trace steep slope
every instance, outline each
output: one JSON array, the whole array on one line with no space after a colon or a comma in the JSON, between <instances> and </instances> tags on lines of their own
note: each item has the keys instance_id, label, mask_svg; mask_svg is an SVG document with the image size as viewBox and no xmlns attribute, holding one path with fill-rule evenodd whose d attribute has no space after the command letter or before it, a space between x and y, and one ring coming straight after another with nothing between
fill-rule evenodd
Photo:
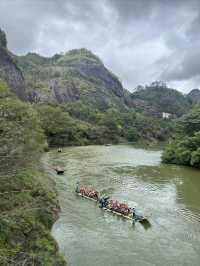
<instances>
[{"instance_id":1,"label":"steep slope","mask_svg":"<svg viewBox=\"0 0 200 266\"><path fill-rule=\"evenodd\" d=\"M139 110L145 110L145 111L159 116L162 112L170 113L177 116L180 116L188 111L191 107L191 106L188 100L184 95L177 91L173 89L167 87L165 83L161 82L153 82L150 86L146 86L146 87L139 86L136 91L132 93L131 98L132 96L132 106L138 109Z\"/></svg>"},{"instance_id":2,"label":"steep slope","mask_svg":"<svg viewBox=\"0 0 200 266\"><path fill-rule=\"evenodd\" d=\"M7 82L7 83L13 92L18 95L18 97L24 100L26 99L25 86L25 84L23 76L20 70L14 60L13 57L7 48L7 42L5 33L0 29L0 79Z\"/></svg>"},{"instance_id":3,"label":"steep slope","mask_svg":"<svg viewBox=\"0 0 200 266\"><path fill-rule=\"evenodd\" d=\"M200 90L198 89L194 89L192 90L188 93L187 97L189 100L193 105L196 104L200 103Z\"/></svg>"},{"instance_id":4,"label":"steep slope","mask_svg":"<svg viewBox=\"0 0 200 266\"><path fill-rule=\"evenodd\" d=\"M24 56L20 56L16 57L19 66L23 72L28 90L28 96L30 101L35 102L50 102L63 103L80 100L84 103L89 103L101 110L104 110L110 107L126 109L125 98L125 92L118 78L111 73L102 63L99 58L86 49L78 49L76 50L72 50L64 54L55 55L50 58L46 58L34 53L30 53Z\"/></svg>"}]
</instances>

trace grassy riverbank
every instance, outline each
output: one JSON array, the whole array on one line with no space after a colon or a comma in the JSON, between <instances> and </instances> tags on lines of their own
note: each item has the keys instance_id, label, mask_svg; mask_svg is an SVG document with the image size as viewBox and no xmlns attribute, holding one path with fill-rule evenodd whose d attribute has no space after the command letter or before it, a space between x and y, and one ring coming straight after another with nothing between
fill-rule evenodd
<instances>
[{"instance_id":1,"label":"grassy riverbank","mask_svg":"<svg viewBox=\"0 0 200 266\"><path fill-rule=\"evenodd\" d=\"M60 210L56 195L54 182L43 172L42 168L35 169L35 165L26 169L21 169L14 174L4 175L1 174L0 181L0 213L1 217L0 222L0 265L43 265L62 266L66 265L65 261L58 253L58 247L50 232L52 226L58 217L59 210Z\"/></svg>"}]
</instances>

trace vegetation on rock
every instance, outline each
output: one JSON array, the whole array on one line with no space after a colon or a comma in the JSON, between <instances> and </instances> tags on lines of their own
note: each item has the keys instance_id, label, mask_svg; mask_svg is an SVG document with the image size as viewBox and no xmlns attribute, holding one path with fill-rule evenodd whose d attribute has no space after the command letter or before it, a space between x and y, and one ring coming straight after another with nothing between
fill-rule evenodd
<instances>
[{"instance_id":1,"label":"vegetation on rock","mask_svg":"<svg viewBox=\"0 0 200 266\"><path fill-rule=\"evenodd\" d=\"M57 54L50 58L46 58L36 54L30 53L25 56L21 56L15 57L22 72L25 78L28 97L31 102L54 103L65 103L80 100L87 105L88 101L100 110L104 110L108 108L113 107L124 109L127 108L124 102L124 90L118 79L108 70L105 67L99 58L86 49L75 49L77 50L72 50L64 54Z\"/></svg>"}]
</instances>

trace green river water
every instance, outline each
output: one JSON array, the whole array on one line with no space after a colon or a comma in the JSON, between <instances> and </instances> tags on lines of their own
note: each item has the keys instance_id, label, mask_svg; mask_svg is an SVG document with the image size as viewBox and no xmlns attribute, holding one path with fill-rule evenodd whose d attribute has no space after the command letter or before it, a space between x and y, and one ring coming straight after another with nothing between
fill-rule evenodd
<instances>
[{"instance_id":1,"label":"green river water","mask_svg":"<svg viewBox=\"0 0 200 266\"><path fill-rule=\"evenodd\" d=\"M56 175L49 171L56 182L62 211L58 220L53 227L52 233L58 243L61 252L71 266L116 266L121 265L134 266L167 265L171 266L182 265L200 266L200 171L190 168L161 164L161 150L147 150L127 145L118 146L101 146L71 147L63 149L62 154L54 150L47 154L49 166L60 165L64 167L65 175ZM76 195L73 190L78 176L82 184L91 186L115 199L127 202L130 206L134 206L141 212L150 214L151 227L145 227L138 223L134 225L128 220L123 219L99 209L96 203Z\"/></svg>"}]
</instances>

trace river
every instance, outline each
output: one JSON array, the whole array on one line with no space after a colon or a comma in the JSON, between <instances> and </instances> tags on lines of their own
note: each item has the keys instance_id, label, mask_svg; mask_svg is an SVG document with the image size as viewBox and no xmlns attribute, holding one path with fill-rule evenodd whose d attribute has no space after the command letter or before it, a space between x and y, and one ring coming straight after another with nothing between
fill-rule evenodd
<instances>
[{"instance_id":1,"label":"river","mask_svg":"<svg viewBox=\"0 0 200 266\"><path fill-rule=\"evenodd\" d=\"M186 265L195 266L200 266L200 171L191 168L161 164L161 150L148 150L126 145L98 146L72 147L66 148L59 154L55 149L48 154L48 165L62 165L65 169L65 175L57 175L49 171L56 182L62 211L58 220L53 227L52 233L58 243L61 252L71 266L116 266L120 265L141 266L159 265L166 266ZM140 211L151 215L150 219L151 227L145 227L138 223L134 225L130 221L117 217L98 208L95 202L77 196L74 192L74 187L78 176L82 184L93 186L103 193L107 194L112 198L127 202L130 206L134 206Z\"/></svg>"}]
</instances>

